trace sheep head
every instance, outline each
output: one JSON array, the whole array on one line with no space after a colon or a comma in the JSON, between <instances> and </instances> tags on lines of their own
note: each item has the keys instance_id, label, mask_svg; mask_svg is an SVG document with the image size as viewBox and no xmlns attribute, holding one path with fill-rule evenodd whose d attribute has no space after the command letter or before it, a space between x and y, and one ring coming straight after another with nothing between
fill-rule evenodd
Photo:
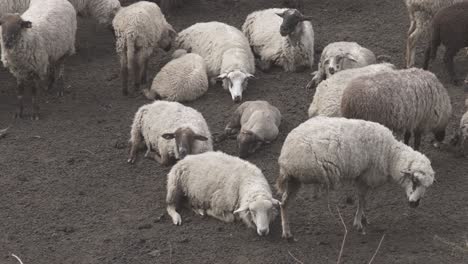
<instances>
[{"instance_id":1,"label":"sheep head","mask_svg":"<svg viewBox=\"0 0 468 264\"><path fill-rule=\"evenodd\" d=\"M281 205L279 201L273 198L263 198L257 197L257 199L245 204L241 205L238 209L234 211L234 214L239 214L241 218L245 219L249 222L253 222L256 226L258 235L264 236L269 234L269 225L275 218L277 214L277 209L275 208Z\"/></svg>"},{"instance_id":2,"label":"sheep head","mask_svg":"<svg viewBox=\"0 0 468 264\"><path fill-rule=\"evenodd\" d=\"M254 75L250 74L251 73L246 73L240 70L234 70L232 71L227 73L223 73L218 76L217 78L218 80L222 80L223 84L223 88L230 91L232 98L233 101L237 103L241 101L242 101L242 94L245 89L246 89L248 82L249 79L254 78Z\"/></svg>"},{"instance_id":3,"label":"sheep head","mask_svg":"<svg viewBox=\"0 0 468 264\"><path fill-rule=\"evenodd\" d=\"M402 173L401 184L405 189L407 197L410 207L414 208L419 206L420 201L423 197L427 188L430 187L435 180L434 177L434 171L431 169L426 171L409 169L401 172Z\"/></svg>"},{"instance_id":4,"label":"sheep head","mask_svg":"<svg viewBox=\"0 0 468 264\"><path fill-rule=\"evenodd\" d=\"M328 78L332 75L336 73L345 69L347 69L354 68L354 64L357 63L357 59L355 57L348 53L344 54L341 54L330 58L325 61L324 65L326 73L326 77Z\"/></svg>"},{"instance_id":5,"label":"sheep head","mask_svg":"<svg viewBox=\"0 0 468 264\"><path fill-rule=\"evenodd\" d=\"M198 134L194 132L191 128L185 127L180 127L175 132L171 133L166 133L161 136L165 139L170 140L175 139L176 147L176 158L181 159L186 158L184 157L192 153L192 148L195 140L202 141L206 141L209 139L206 137Z\"/></svg>"},{"instance_id":6,"label":"sheep head","mask_svg":"<svg viewBox=\"0 0 468 264\"><path fill-rule=\"evenodd\" d=\"M249 155L254 153L262 144L265 141L257 135L251 131L247 130L243 130L238 134L237 139L239 150L239 157L244 158L248 157Z\"/></svg>"},{"instance_id":7,"label":"sheep head","mask_svg":"<svg viewBox=\"0 0 468 264\"><path fill-rule=\"evenodd\" d=\"M175 31L171 25L167 24L161 35L160 39L158 43L158 46L162 49L167 52L172 48L172 45L174 41L177 36L177 32Z\"/></svg>"},{"instance_id":8,"label":"sheep head","mask_svg":"<svg viewBox=\"0 0 468 264\"><path fill-rule=\"evenodd\" d=\"M311 17L302 15L297 9L289 9L281 13L277 13L277 15L284 19L280 27L280 32L281 36L285 37L292 34L298 30L299 29L298 24L299 26L301 21L302 22L306 20L311 20Z\"/></svg>"},{"instance_id":9,"label":"sheep head","mask_svg":"<svg viewBox=\"0 0 468 264\"><path fill-rule=\"evenodd\" d=\"M17 14L7 14L3 16L0 20L0 25L2 29L2 37L4 44L5 48L10 49L14 47L22 32L22 31L32 27L32 22L23 20L20 15L16 13Z\"/></svg>"}]
</instances>

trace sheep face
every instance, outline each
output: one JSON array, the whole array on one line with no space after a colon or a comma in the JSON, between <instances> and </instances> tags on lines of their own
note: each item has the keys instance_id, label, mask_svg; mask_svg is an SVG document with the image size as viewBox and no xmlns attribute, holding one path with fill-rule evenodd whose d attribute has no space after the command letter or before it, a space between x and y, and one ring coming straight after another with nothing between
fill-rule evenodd
<instances>
[{"instance_id":1,"label":"sheep face","mask_svg":"<svg viewBox=\"0 0 468 264\"><path fill-rule=\"evenodd\" d=\"M161 136L165 139L170 140L175 139L176 147L176 159L182 159L186 156L192 153L192 147L195 140L203 141L207 141L209 139L201 135L196 134L193 130L187 127L179 128L174 132L172 133L166 133Z\"/></svg>"},{"instance_id":2,"label":"sheep face","mask_svg":"<svg viewBox=\"0 0 468 264\"><path fill-rule=\"evenodd\" d=\"M297 31L300 27L300 22L312 19L309 17L304 16L296 9L289 9L281 13L277 13L277 15L283 18L283 21L280 27L280 32L281 36L285 37L292 34Z\"/></svg>"},{"instance_id":3,"label":"sheep face","mask_svg":"<svg viewBox=\"0 0 468 264\"><path fill-rule=\"evenodd\" d=\"M14 47L22 32L22 31L32 27L32 23L28 21L24 21L19 14L5 14L0 20L0 25L2 28L2 37L4 44L5 48L10 49Z\"/></svg>"},{"instance_id":4,"label":"sheep face","mask_svg":"<svg viewBox=\"0 0 468 264\"><path fill-rule=\"evenodd\" d=\"M164 29L162 34L158 43L158 46L162 49L167 52L172 48L172 45L174 41L177 36L177 32L173 29L171 25L168 24L166 28Z\"/></svg>"},{"instance_id":5,"label":"sheep face","mask_svg":"<svg viewBox=\"0 0 468 264\"><path fill-rule=\"evenodd\" d=\"M255 134L251 131L242 131L238 134L237 139L239 150L239 157L244 158L245 158L256 151L261 145L262 144L262 140Z\"/></svg>"},{"instance_id":6,"label":"sheep face","mask_svg":"<svg viewBox=\"0 0 468 264\"><path fill-rule=\"evenodd\" d=\"M405 189L410 208L411 207L414 208L419 206L420 201L423 197L427 188L433 183L434 179L434 174L433 170L427 171L416 170L418 171L403 171L402 185Z\"/></svg>"},{"instance_id":7,"label":"sheep face","mask_svg":"<svg viewBox=\"0 0 468 264\"><path fill-rule=\"evenodd\" d=\"M327 78L336 73L345 69L348 69L355 68L354 64L358 62L357 61L354 57L349 54L341 54L343 55L334 56L326 60L325 61L324 66Z\"/></svg>"},{"instance_id":8,"label":"sheep face","mask_svg":"<svg viewBox=\"0 0 468 264\"><path fill-rule=\"evenodd\" d=\"M280 202L275 199L257 199L242 207L235 211L234 213L239 213L242 218L247 218L246 221L254 223L256 227L258 235L265 236L269 234L269 225L275 218L277 214L276 206L279 206Z\"/></svg>"},{"instance_id":9,"label":"sheep face","mask_svg":"<svg viewBox=\"0 0 468 264\"><path fill-rule=\"evenodd\" d=\"M232 98L233 101L237 103L241 101L242 101L242 94L243 92L246 88L248 83L248 79L255 77L253 75L249 73L245 73L239 70L235 70L228 73L224 73L218 76L217 80L222 80L223 84L223 88L230 91Z\"/></svg>"}]
</instances>

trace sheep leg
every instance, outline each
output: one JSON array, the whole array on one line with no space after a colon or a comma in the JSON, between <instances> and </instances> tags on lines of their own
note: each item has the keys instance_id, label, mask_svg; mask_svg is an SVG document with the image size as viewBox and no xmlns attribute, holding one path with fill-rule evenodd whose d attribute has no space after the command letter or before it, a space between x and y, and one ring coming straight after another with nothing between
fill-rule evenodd
<instances>
[{"instance_id":1,"label":"sheep leg","mask_svg":"<svg viewBox=\"0 0 468 264\"><path fill-rule=\"evenodd\" d=\"M354 219L353 226L357 228L358 231L362 232L363 235L366 234L365 227L368 223L367 219L364 212L366 204L366 196L368 191L368 187L364 184L358 182L357 186L358 202L356 214Z\"/></svg>"},{"instance_id":2,"label":"sheep leg","mask_svg":"<svg viewBox=\"0 0 468 264\"><path fill-rule=\"evenodd\" d=\"M172 220L174 225L178 225L178 226L182 224L182 220L180 214L176 212L176 207L182 195L182 191L177 184L175 177L169 177L168 179L166 203L167 203L167 211Z\"/></svg>"},{"instance_id":3,"label":"sheep leg","mask_svg":"<svg viewBox=\"0 0 468 264\"><path fill-rule=\"evenodd\" d=\"M405 131L404 138L404 144L409 145L409 143L411 136L411 132L407 131L406 133Z\"/></svg>"},{"instance_id":4,"label":"sheep leg","mask_svg":"<svg viewBox=\"0 0 468 264\"><path fill-rule=\"evenodd\" d=\"M17 83L17 102L18 100L17 110L15 114L15 118L21 118L23 117L24 103L24 90L25 84L24 80L18 80Z\"/></svg>"},{"instance_id":5,"label":"sheep leg","mask_svg":"<svg viewBox=\"0 0 468 264\"><path fill-rule=\"evenodd\" d=\"M49 70L50 70L48 77L48 85L46 86L47 90L51 90L52 89L55 82L55 67L51 66Z\"/></svg>"},{"instance_id":6,"label":"sheep leg","mask_svg":"<svg viewBox=\"0 0 468 264\"><path fill-rule=\"evenodd\" d=\"M31 86L32 105L33 109L32 115L31 118L33 120L39 120L39 107L37 95L38 92L41 88L43 83L45 83L45 80L41 80L39 79L35 81L34 85Z\"/></svg>"},{"instance_id":7,"label":"sheep leg","mask_svg":"<svg viewBox=\"0 0 468 264\"><path fill-rule=\"evenodd\" d=\"M282 195L282 199L280 209L281 213L282 229L282 237L288 239L288 240L293 238L292 234L290 230L288 213L287 212L290 200L295 197L300 187L300 183L289 179L285 180L287 181L285 191Z\"/></svg>"},{"instance_id":8,"label":"sheep leg","mask_svg":"<svg viewBox=\"0 0 468 264\"><path fill-rule=\"evenodd\" d=\"M420 147L422 135L422 132L420 131L415 131L414 134L414 150L418 151Z\"/></svg>"},{"instance_id":9,"label":"sheep leg","mask_svg":"<svg viewBox=\"0 0 468 264\"><path fill-rule=\"evenodd\" d=\"M142 78L141 83L144 85L146 85L148 81L147 76L148 66L149 62L149 58L146 58L144 61L142 74Z\"/></svg>"},{"instance_id":10,"label":"sheep leg","mask_svg":"<svg viewBox=\"0 0 468 264\"><path fill-rule=\"evenodd\" d=\"M64 63L63 59L61 59L58 64L58 96L63 97L64 95L64 88L65 84L64 79Z\"/></svg>"},{"instance_id":11,"label":"sheep leg","mask_svg":"<svg viewBox=\"0 0 468 264\"><path fill-rule=\"evenodd\" d=\"M140 53L135 57L134 57L132 62L130 63L133 65L131 73L132 78L133 76L134 84L134 92L139 91L141 82L141 68L140 59L141 53Z\"/></svg>"},{"instance_id":12,"label":"sheep leg","mask_svg":"<svg viewBox=\"0 0 468 264\"><path fill-rule=\"evenodd\" d=\"M125 96L129 95L128 94L128 61L126 55L126 53L122 54L121 53L120 59L121 69L120 67L120 72L122 84L122 94Z\"/></svg>"},{"instance_id":13,"label":"sheep leg","mask_svg":"<svg viewBox=\"0 0 468 264\"><path fill-rule=\"evenodd\" d=\"M453 61L456 54L458 50L449 48L448 47L445 53L444 62L446 66L449 76L453 84L454 83L456 86L456 76L454 67L454 63Z\"/></svg>"},{"instance_id":14,"label":"sheep leg","mask_svg":"<svg viewBox=\"0 0 468 264\"><path fill-rule=\"evenodd\" d=\"M406 63L406 67L409 68L413 67L415 62L415 56L416 50L415 50L417 42L419 39L422 33L422 29L418 27L416 27L416 29L408 36L407 43L407 53L406 57L407 59Z\"/></svg>"},{"instance_id":15,"label":"sheep leg","mask_svg":"<svg viewBox=\"0 0 468 264\"><path fill-rule=\"evenodd\" d=\"M147 60L148 60L143 52L139 52L137 57L137 61L136 64L138 65L137 68L137 74L136 78L138 79L138 85L141 84L146 84L146 73ZM137 91L139 88L138 86L138 88Z\"/></svg>"}]
</instances>

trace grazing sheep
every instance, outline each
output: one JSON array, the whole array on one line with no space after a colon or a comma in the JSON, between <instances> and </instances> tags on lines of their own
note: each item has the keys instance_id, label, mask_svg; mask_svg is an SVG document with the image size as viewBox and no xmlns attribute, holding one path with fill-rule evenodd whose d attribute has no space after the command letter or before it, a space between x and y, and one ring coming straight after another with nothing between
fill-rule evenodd
<instances>
[{"instance_id":1,"label":"grazing sheep","mask_svg":"<svg viewBox=\"0 0 468 264\"><path fill-rule=\"evenodd\" d=\"M452 140L451 139L451 144L455 146L459 146L460 153L464 155L464 156L468 156L468 76L467 76L464 83L465 87L465 107L466 111L464 115L462 117L460 121L460 125L458 130L456 134Z\"/></svg>"},{"instance_id":2,"label":"grazing sheep","mask_svg":"<svg viewBox=\"0 0 468 264\"><path fill-rule=\"evenodd\" d=\"M352 80L347 86L343 94L341 108L343 117L361 119L372 121L385 125L399 135L405 133L404 140L407 145L413 132L414 134L414 148L418 151L422 135L428 131L432 131L437 141L442 142L445 136L445 130L449 120L452 109L449 96L446 90L434 74L420 69L412 68L412 69L383 72L359 77Z\"/></svg>"},{"instance_id":3,"label":"grazing sheep","mask_svg":"<svg viewBox=\"0 0 468 264\"><path fill-rule=\"evenodd\" d=\"M406 57L406 67L409 68L414 66L415 61L416 45L418 41L428 29L433 17L437 11L456 3L462 2L468 0L405 0L410 20L410 24L409 29L407 34Z\"/></svg>"},{"instance_id":4,"label":"grazing sheep","mask_svg":"<svg viewBox=\"0 0 468 264\"><path fill-rule=\"evenodd\" d=\"M353 120L341 118L315 117L303 123L289 133L282 148L279 160L280 171L277 181L277 188L282 195L281 208L282 225L284 238L291 238L288 214L289 201L296 195L302 183L311 184L330 190L346 181L352 181L357 188L358 204L353 226L364 233L367 222L365 214L366 198L369 189L375 188L388 182L390 178L404 188L410 207L417 207L426 190L434 182L434 173L429 158L396 140L389 129L377 123L360 120Z\"/></svg>"},{"instance_id":5,"label":"grazing sheep","mask_svg":"<svg viewBox=\"0 0 468 264\"><path fill-rule=\"evenodd\" d=\"M116 50L120 58L121 69L122 91L124 95L128 95L128 78L129 74L134 80L134 90L138 91L141 83L146 85L147 79L147 70L148 62L153 53L155 48L159 47L167 51L171 50L172 43L177 34L172 27L166 20L157 4L145 1L141 1L120 9L113 21L113 25L116 37Z\"/></svg>"},{"instance_id":6,"label":"grazing sheep","mask_svg":"<svg viewBox=\"0 0 468 264\"><path fill-rule=\"evenodd\" d=\"M453 60L458 51L468 45L468 1L465 2L457 3L438 11L434 17L432 24L432 36L425 54L425 59L423 68L427 70L431 59L435 59L439 45L443 44L446 48L444 60L448 72L453 83L457 81L454 67Z\"/></svg>"},{"instance_id":7,"label":"grazing sheep","mask_svg":"<svg viewBox=\"0 0 468 264\"><path fill-rule=\"evenodd\" d=\"M208 22L204 23L197 23L181 31L176 39L176 48L190 49L204 58L207 66L208 75L212 84L216 83L216 77L223 81L223 88L230 91L233 101L239 103L242 99L242 93L247 88L248 80L254 77L255 69L254 57L247 39L241 31L234 27L220 22Z\"/></svg>"},{"instance_id":8,"label":"grazing sheep","mask_svg":"<svg viewBox=\"0 0 468 264\"><path fill-rule=\"evenodd\" d=\"M192 53L188 53L184 50L176 50L173 55L174 60L173 60L166 64L154 78L151 90L145 90L145 94L148 99L162 98L169 101L176 101L180 102L187 101L192 101L198 98L207 92L209 83L206 71L206 65L203 58L200 55Z\"/></svg>"},{"instance_id":9,"label":"grazing sheep","mask_svg":"<svg viewBox=\"0 0 468 264\"><path fill-rule=\"evenodd\" d=\"M248 15L245 22L242 27L242 30L249 40L251 46L255 54L259 55L260 61L256 64L264 71L269 71L272 65L282 66L285 71L289 72L301 70L307 67L312 68L314 61L314 31L309 17L303 16L297 9L285 9L274 8L254 12Z\"/></svg>"},{"instance_id":10,"label":"grazing sheep","mask_svg":"<svg viewBox=\"0 0 468 264\"><path fill-rule=\"evenodd\" d=\"M318 85L321 81L342 70L361 67L376 63L376 58L373 52L368 49L361 46L355 42L334 42L326 46L322 52L318 68L318 70L315 75L307 85L308 90L309 89Z\"/></svg>"},{"instance_id":11,"label":"grazing sheep","mask_svg":"<svg viewBox=\"0 0 468 264\"><path fill-rule=\"evenodd\" d=\"M281 121L281 113L277 108L265 101L247 101L240 105L235 111L225 129L225 134L228 135L234 134L238 132L237 140L239 148L239 157L244 158L253 153L264 143L269 143L274 140L275 140L278 135Z\"/></svg>"},{"instance_id":12,"label":"grazing sheep","mask_svg":"<svg viewBox=\"0 0 468 264\"><path fill-rule=\"evenodd\" d=\"M56 73L58 73L59 87L59 95L63 95L64 83L63 85L64 62L67 57L75 53L75 38L77 26L76 13L72 5L67 0L32 0L28 9L21 16L18 14L6 14L0 19L1 31L1 38L2 62L17 79L17 88L18 108L15 115L17 117L23 117L23 97L25 86L33 81L35 84L31 85L33 110L32 119L39 120L39 108L37 100L37 90L47 86L51 87L55 81Z\"/></svg>"},{"instance_id":13,"label":"grazing sheep","mask_svg":"<svg viewBox=\"0 0 468 264\"><path fill-rule=\"evenodd\" d=\"M22 13L28 9L30 2L30 0L1 0L0 3L0 18L4 15L10 13Z\"/></svg>"},{"instance_id":14,"label":"grazing sheep","mask_svg":"<svg viewBox=\"0 0 468 264\"><path fill-rule=\"evenodd\" d=\"M323 81L317 86L313 100L308 110L308 114L309 118L317 116L341 117L341 102L343 93L348 83L355 78L363 75L394 70L395 66L388 63L383 63L379 64L374 64L362 67L362 68L349 69L341 71L331 76L330 78Z\"/></svg>"},{"instance_id":15,"label":"grazing sheep","mask_svg":"<svg viewBox=\"0 0 468 264\"><path fill-rule=\"evenodd\" d=\"M176 102L158 101L140 107L135 115L131 130L131 136L130 140L131 148L128 163L135 163L137 156L137 150L141 142L146 143L147 151L144 157L153 158L161 164L165 166L172 164L174 160L179 160L190 154L196 154L213 150L211 135L207 124L201 113L192 108L188 107Z\"/></svg>"},{"instance_id":16,"label":"grazing sheep","mask_svg":"<svg viewBox=\"0 0 468 264\"><path fill-rule=\"evenodd\" d=\"M269 235L269 224L276 216L276 207L280 202L272 197L271 190L267 181L259 168L248 162L221 152L207 152L202 154L192 155L177 163L168 174L167 187L167 211L175 225L181 225L182 221L181 217L176 210L180 201L183 196L187 197L191 206L198 214L211 216L225 222L231 222L241 219L250 229L256 226L258 235Z\"/></svg>"}]
</instances>

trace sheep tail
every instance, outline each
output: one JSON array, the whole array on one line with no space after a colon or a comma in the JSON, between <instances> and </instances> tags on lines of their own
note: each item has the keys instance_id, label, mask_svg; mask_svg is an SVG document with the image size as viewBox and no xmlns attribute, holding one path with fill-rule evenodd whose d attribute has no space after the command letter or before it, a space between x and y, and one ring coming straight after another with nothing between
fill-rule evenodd
<instances>
[{"instance_id":1,"label":"sheep tail","mask_svg":"<svg viewBox=\"0 0 468 264\"><path fill-rule=\"evenodd\" d=\"M135 67L134 67L136 64L135 51L136 53L135 44L136 41L133 35L134 34L131 34L127 35L126 43L127 49L126 48L127 55L126 53L127 59L127 67L129 74L129 76L133 77L136 76L135 73Z\"/></svg>"},{"instance_id":2,"label":"sheep tail","mask_svg":"<svg viewBox=\"0 0 468 264\"><path fill-rule=\"evenodd\" d=\"M275 186L278 192L278 193L282 194L283 193L288 189L288 185L290 178L284 171L281 167L280 170L280 172L278 177L276 181L276 185Z\"/></svg>"},{"instance_id":3,"label":"sheep tail","mask_svg":"<svg viewBox=\"0 0 468 264\"><path fill-rule=\"evenodd\" d=\"M133 123L131 129L131 133L130 142L136 145L137 145L141 142L143 138L141 133L142 129L142 126L143 118L147 111L147 109L139 109L135 115Z\"/></svg>"}]
</instances>

